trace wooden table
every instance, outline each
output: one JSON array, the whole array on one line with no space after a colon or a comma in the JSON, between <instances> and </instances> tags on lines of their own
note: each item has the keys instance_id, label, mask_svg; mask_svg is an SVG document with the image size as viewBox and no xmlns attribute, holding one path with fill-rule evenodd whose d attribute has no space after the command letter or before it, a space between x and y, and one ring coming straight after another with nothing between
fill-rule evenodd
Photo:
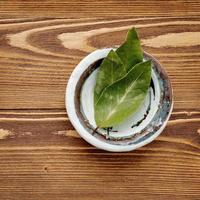
<instances>
[{"instance_id":1,"label":"wooden table","mask_svg":"<svg viewBox=\"0 0 200 200\"><path fill-rule=\"evenodd\" d=\"M67 199L104 200L146 199L150 200L165 199L182 200L188 199L195 200L200 199L200 11L200 1L185 0L151 1L111 1L64 1L58 0L38 1L2 1L0 3L0 136L0 200L62 200ZM127 153L111 153L95 149L80 138L67 118L64 102L66 83L73 69L85 55L98 48L109 47L119 44L123 41L127 29L133 26L137 27L145 50L155 56L163 65L170 76L174 92L174 110L166 128L160 136L152 143L135 151Z\"/></svg>"}]
</instances>

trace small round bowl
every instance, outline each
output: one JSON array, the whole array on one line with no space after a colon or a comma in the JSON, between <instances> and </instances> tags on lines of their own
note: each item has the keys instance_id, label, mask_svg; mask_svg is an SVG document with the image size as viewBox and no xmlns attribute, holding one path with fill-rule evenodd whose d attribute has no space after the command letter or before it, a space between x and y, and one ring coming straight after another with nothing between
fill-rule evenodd
<instances>
[{"instance_id":1,"label":"small round bowl","mask_svg":"<svg viewBox=\"0 0 200 200\"><path fill-rule=\"evenodd\" d=\"M107 48L94 51L84 58L75 68L71 75L67 85L65 101L68 115L71 122L81 137L91 144L101 149L114 152L122 152L134 150L147 144L154 140L162 131L166 125L172 111L173 106L172 89L169 78L160 63L152 56L145 52L144 53L144 60L151 59L153 64L152 69L152 77L149 90L143 103L137 111L126 120L117 126L103 129L96 129L96 124L94 119L93 92L96 79L96 75L103 58L107 56L111 48Z\"/></svg>"}]
</instances>

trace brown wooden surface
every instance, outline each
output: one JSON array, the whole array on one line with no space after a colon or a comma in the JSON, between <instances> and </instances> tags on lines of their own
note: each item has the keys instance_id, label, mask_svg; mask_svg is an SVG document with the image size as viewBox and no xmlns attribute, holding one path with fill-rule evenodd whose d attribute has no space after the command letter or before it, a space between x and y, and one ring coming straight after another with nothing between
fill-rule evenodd
<instances>
[{"instance_id":1,"label":"brown wooden surface","mask_svg":"<svg viewBox=\"0 0 200 200\"><path fill-rule=\"evenodd\" d=\"M0 200L7 200L51 200L78 199L82 200L99 199L103 200L146 199L152 200L161 199L188 199L195 200L200 199L200 14L200 1L173 0L163 1L56 1L2 1L0 3L0 145ZM80 138L69 121L65 111L64 100L66 83L72 71L82 58L94 49L113 46L121 43L128 28L133 26L137 27L145 50L153 55L163 64L171 79L174 92L174 110L166 128L160 136L152 143L135 151L127 153L110 153L95 149Z\"/></svg>"}]
</instances>

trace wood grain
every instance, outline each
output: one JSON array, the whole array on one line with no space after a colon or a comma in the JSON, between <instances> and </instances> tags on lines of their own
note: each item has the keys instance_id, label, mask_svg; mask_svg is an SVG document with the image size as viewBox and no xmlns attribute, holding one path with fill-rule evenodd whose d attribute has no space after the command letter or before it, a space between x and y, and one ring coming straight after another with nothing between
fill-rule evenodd
<instances>
[{"instance_id":1,"label":"wood grain","mask_svg":"<svg viewBox=\"0 0 200 200\"><path fill-rule=\"evenodd\" d=\"M65 0L45 0L41 1L37 0L25 0L27 1L19 0L2 0L0 3L1 10L0 13L0 17L8 18L13 17L34 17L32 16L42 17L46 16L47 17L65 17L69 18L90 17L101 17L110 16L114 17L129 16L178 16L194 16L199 15L200 3L198 0L167 0L169 1L161 0L142 0L144 1L136 0L132 1L128 0L103 0L99 1L93 0L77 0L73 1Z\"/></svg>"},{"instance_id":2,"label":"wood grain","mask_svg":"<svg viewBox=\"0 0 200 200\"><path fill-rule=\"evenodd\" d=\"M38 20L31 22L14 22L0 25L1 42L0 57L1 72L0 77L1 100L0 109L23 109L28 108L32 109L45 108L58 108L60 109L64 107L64 94L67 81L73 69L83 57L93 50L100 48L117 45L123 41L127 29L133 26L137 27L142 41L144 50L154 55L166 69L172 81L174 92L175 108L194 109L198 107L200 103L200 75L199 66L200 24L199 17L188 18L147 18L111 20L89 20L84 19L78 20L63 19L43 20Z\"/></svg>"},{"instance_id":3,"label":"wood grain","mask_svg":"<svg viewBox=\"0 0 200 200\"><path fill-rule=\"evenodd\" d=\"M199 12L200 2L179 0L175 1L118 1L52 1L13 1L0 1L0 161L0 200L7 200L47 200L76 200L80 199L123 200L129 199L142 200L146 199L153 200L161 199L200 200L200 56L200 17ZM85 55L98 48L118 46L124 39L127 30L133 26L137 28L142 41L143 48L157 58L165 68L169 75L172 82L174 95L174 110L165 130L155 141L148 145L135 151L127 153L111 153L95 149L80 138L67 117L64 104L65 88L69 77L73 69Z\"/></svg>"},{"instance_id":4,"label":"wood grain","mask_svg":"<svg viewBox=\"0 0 200 200\"><path fill-rule=\"evenodd\" d=\"M77 134L66 116L64 110L47 110L43 111L33 110L5 110L0 112L1 127L0 132L0 195L1 199L12 199L13 195L20 199L128 199L132 198L141 199L198 199L200 186L200 126L200 112L184 112L178 111L173 113L167 127L161 136L157 138L154 142L138 150L127 153L110 153L98 150L84 142Z\"/></svg>"}]
</instances>

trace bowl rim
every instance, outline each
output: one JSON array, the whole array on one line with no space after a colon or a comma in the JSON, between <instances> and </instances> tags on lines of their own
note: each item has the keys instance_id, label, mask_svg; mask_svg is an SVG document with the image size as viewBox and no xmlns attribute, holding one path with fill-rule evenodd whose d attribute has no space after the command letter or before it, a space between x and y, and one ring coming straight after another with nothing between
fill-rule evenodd
<instances>
[{"instance_id":1,"label":"bowl rim","mask_svg":"<svg viewBox=\"0 0 200 200\"><path fill-rule=\"evenodd\" d=\"M153 56L146 52L144 52L145 54L150 56L157 63L158 63L163 73L167 79L171 95L170 97L171 103L168 115L167 116L161 127L151 136L137 144L133 144L125 145L121 146L104 142L100 140L94 136L83 127L76 112L75 102L74 99L76 87L80 77L85 70L93 63L98 60L104 58L112 48L102 48L104 49L99 49L92 52L82 59L73 71L68 81L66 89L65 100L65 105L69 119L72 124L82 138L92 145L100 149L113 152L124 152L134 150L143 146L153 141L163 130L167 124L167 123L172 112L173 106L173 93L171 83L169 77L167 73L160 63Z\"/></svg>"}]
</instances>

